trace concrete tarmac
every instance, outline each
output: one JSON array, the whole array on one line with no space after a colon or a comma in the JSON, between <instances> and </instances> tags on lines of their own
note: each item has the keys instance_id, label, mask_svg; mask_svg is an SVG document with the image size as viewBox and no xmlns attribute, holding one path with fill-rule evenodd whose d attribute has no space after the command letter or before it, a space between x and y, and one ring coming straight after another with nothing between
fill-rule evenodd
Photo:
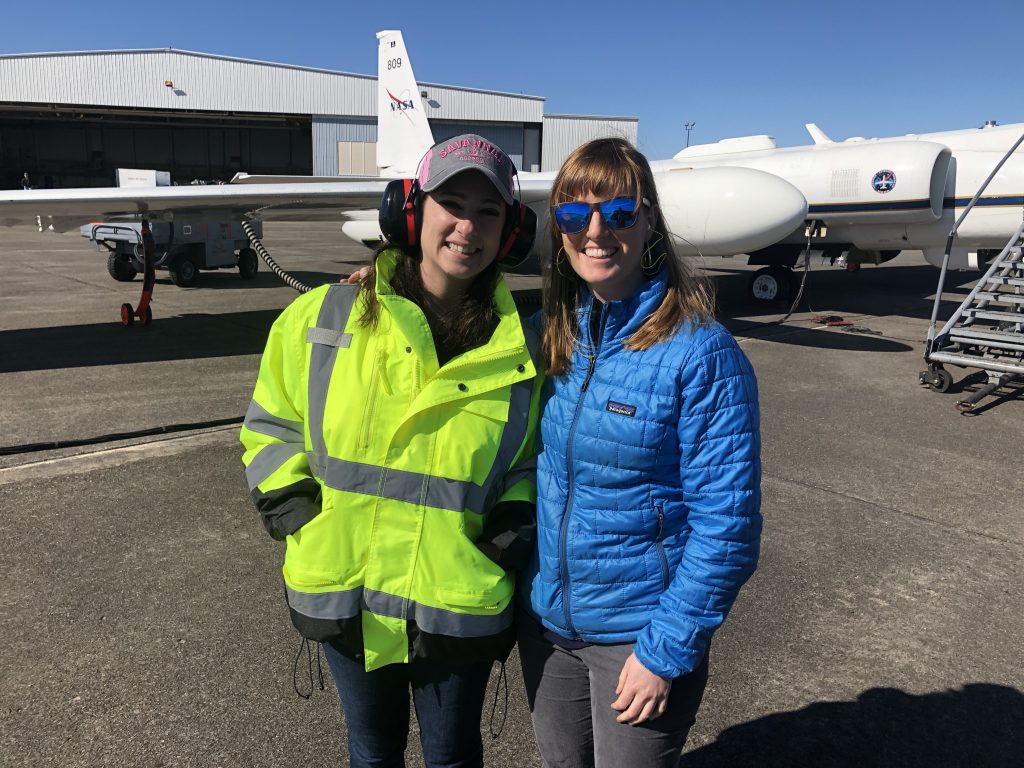
<instances>
[{"instance_id":1,"label":"concrete tarmac","mask_svg":"<svg viewBox=\"0 0 1024 768\"><path fill-rule=\"evenodd\" d=\"M336 695L324 664L325 688L306 699L312 676L284 606L279 571L283 548L266 536L245 490L236 426L210 426L245 414L268 326L294 293L266 270L247 283L234 272L204 273L198 288L180 289L159 272L151 327L121 328L117 308L126 301L137 304L141 281L117 284L78 233L56 234L0 229L0 488L2 607L0 611L0 766L332 766L344 763L345 739ZM983 382L976 372L954 369L954 392L939 395L916 383L938 272L910 252L885 265L853 274L819 268L809 274L806 304L781 326L782 304L752 309L743 299L751 269L736 260L707 260L718 287L721 320L734 332L758 373L762 411L765 527L761 565L713 643L710 683L684 755L685 766L1024 766L1024 504L1024 478L1018 464L1024 437L1024 397L1007 388L972 416L960 415L953 403ZM368 256L327 225L267 224L266 244L280 263L310 284L345 275ZM483 727L488 766L539 766L516 656L508 664L508 698L489 690ZM969 288L972 275L955 273L942 306L945 317ZM828 328L813 321L814 314L838 314L853 326ZM538 278L513 278L514 287L536 297ZM169 425L193 425L172 435L130 436ZM422 764L413 724L409 765ZM53 443L94 438L93 444L53 447ZM487 735L504 722L499 740Z\"/></svg>"}]
</instances>

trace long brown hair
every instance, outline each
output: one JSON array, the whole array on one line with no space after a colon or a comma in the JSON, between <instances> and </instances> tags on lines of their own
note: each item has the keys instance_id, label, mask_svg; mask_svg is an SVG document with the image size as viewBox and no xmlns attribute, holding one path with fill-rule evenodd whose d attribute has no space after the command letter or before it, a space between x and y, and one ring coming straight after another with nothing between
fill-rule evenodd
<instances>
[{"instance_id":1,"label":"long brown hair","mask_svg":"<svg viewBox=\"0 0 1024 768\"><path fill-rule=\"evenodd\" d=\"M602 138L585 143L570 155L556 175L551 192L551 206L574 200L591 193L600 197L632 196L639 203L645 197L657 214L648 243L655 264L660 256L667 270L667 290L659 306L626 342L625 347L632 350L646 349L672 336L684 322L707 323L714 317L714 299L709 280L695 271L689 262L676 256L660 207L652 170L646 158L628 142L620 138ZM547 274L544 295L544 329L542 337L542 354L550 374L560 375L568 370L577 336L577 311L581 287L584 283L562 252L562 235L552 216L550 220L551 252L555 258Z\"/></svg>"},{"instance_id":2,"label":"long brown hair","mask_svg":"<svg viewBox=\"0 0 1024 768\"><path fill-rule=\"evenodd\" d=\"M363 327L376 327L379 317L380 307L375 289L377 259L386 251L394 249L401 253L390 281L391 288L399 295L413 302L423 310L435 339L439 360L484 345L490 338L498 321L493 295L501 274L495 260L473 279L458 306L449 312L438 314L432 310L424 288L419 266L421 257L419 247L402 248L386 243L374 252L373 265L358 283L364 309L358 320Z\"/></svg>"}]
</instances>

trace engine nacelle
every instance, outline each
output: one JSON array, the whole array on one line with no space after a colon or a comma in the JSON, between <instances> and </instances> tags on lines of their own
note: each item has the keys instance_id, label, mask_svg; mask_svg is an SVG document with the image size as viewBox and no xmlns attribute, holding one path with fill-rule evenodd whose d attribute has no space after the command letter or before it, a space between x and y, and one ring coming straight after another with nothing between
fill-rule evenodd
<instances>
[{"instance_id":1,"label":"engine nacelle","mask_svg":"<svg viewBox=\"0 0 1024 768\"><path fill-rule=\"evenodd\" d=\"M725 255L748 253L776 242L799 227L807 216L807 202L799 190L785 180L773 174L749 168L735 167L683 168L656 173L655 178L661 205L661 212L678 252L682 254Z\"/></svg>"}]
</instances>

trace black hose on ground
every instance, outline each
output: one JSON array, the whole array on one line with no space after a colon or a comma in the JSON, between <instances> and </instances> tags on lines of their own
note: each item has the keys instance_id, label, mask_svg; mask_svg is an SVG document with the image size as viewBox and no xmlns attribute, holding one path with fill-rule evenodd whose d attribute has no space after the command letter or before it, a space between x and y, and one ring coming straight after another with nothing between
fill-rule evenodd
<instances>
[{"instance_id":1,"label":"black hose on ground","mask_svg":"<svg viewBox=\"0 0 1024 768\"><path fill-rule=\"evenodd\" d=\"M811 234L807 235L807 243L804 252L804 271L797 294L792 303L788 311L777 323L782 324L791 316L798 306L803 297L807 278L810 270Z\"/></svg>"},{"instance_id":2,"label":"black hose on ground","mask_svg":"<svg viewBox=\"0 0 1024 768\"><path fill-rule=\"evenodd\" d=\"M276 263L255 233L250 222L243 220L242 227L248 237L251 244L261 258L275 274L277 274L288 286L301 293L305 293L311 290L311 286L306 285L286 272Z\"/></svg>"}]
</instances>

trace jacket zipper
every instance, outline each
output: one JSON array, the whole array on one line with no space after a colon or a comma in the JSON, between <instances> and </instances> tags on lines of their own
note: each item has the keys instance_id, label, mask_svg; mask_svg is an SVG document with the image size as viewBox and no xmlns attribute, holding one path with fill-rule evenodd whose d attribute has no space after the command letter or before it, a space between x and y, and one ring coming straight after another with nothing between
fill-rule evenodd
<instances>
[{"instance_id":1,"label":"jacket zipper","mask_svg":"<svg viewBox=\"0 0 1024 768\"><path fill-rule=\"evenodd\" d=\"M655 542L659 556L662 575L663 589L667 589L669 585L669 571L666 553L662 539L664 530L664 511L662 505L656 505L655 508L657 514L658 528Z\"/></svg>"},{"instance_id":2,"label":"jacket zipper","mask_svg":"<svg viewBox=\"0 0 1024 768\"><path fill-rule=\"evenodd\" d=\"M384 349L378 349L374 359L372 378L366 399L367 407L364 415L362 431L358 445L360 451L368 451L373 435L373 425L378 397L378 390L384 376L383 367Z\"/></svg>"},{"instance_id":3,"label":"jacket zipper","mask_svg":"<svg viewBox=\"0 0 1024 768\"><path fill-rule=\"evenodd\" d=\"M559 532L559 552L560 576L563 598L563 610L566 626L573 639L580 639L572 622L570 600L570 579L567 561L567 539L568 527L575 487L573 468L573 443L586 393L595 369L607 314L606 309L602 314L596 346L592 341L587 372L581 387L581 395L577 403L573 419L570 425L566 451L567 476L569 480L569 487Z\"/></svg>"},{"instance_id":4,"label":"jacket zipper","mask_svg":"<svg viewBox=\"0 0 1024 768\"><path fill-rule=\"evenodd\" d=\"M520 357L523 353L523 348L509 350L504 352L498 352L475 359L471 361L464 361L454 365L447 364L438 369L439 373L442 370L449 374L462 368L475 367L483 363L492 363L497 360Z\"/></svg>"}]
</instances>

